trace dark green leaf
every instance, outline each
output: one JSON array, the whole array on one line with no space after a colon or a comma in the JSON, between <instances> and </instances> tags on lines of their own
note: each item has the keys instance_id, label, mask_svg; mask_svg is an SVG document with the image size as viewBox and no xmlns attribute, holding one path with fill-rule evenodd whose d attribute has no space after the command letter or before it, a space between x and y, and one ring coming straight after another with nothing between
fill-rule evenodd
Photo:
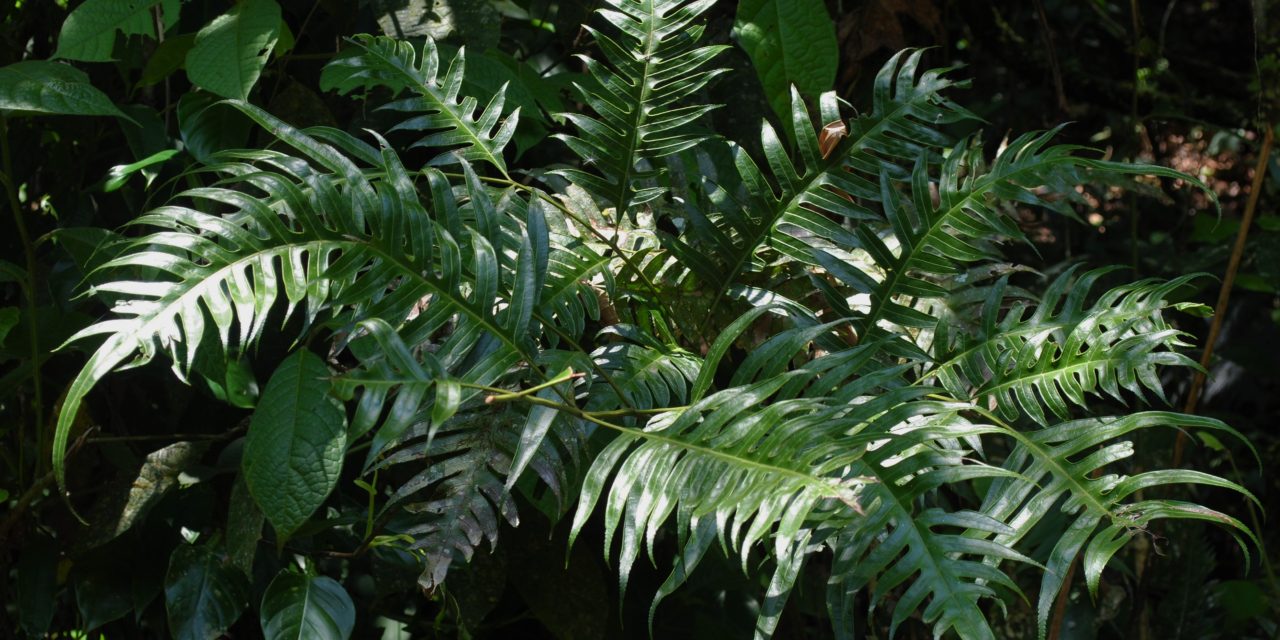
<instances>
[{"instance_id":1,"label":"dark green leaf","mask_svg":"<svg viewBox=\"0 0 1280 640\"><path fill-rule=\"evenodd\" d=\"M751 59L774 111L785 121L789 120L790 109L789 87L794 85L804 96L813 97L832 88L835 79L839 55L835 34L835 27L822 0L743 0L738 7L733 34Z\"/></svg>"},{"instance_id":2,"label":"dark green leaf","mask_svg":"<svg viewBox=\"0 0 1280 640\"><path fill-rule=\"evenodd\" d=\"M155 37L155 22L151 9L162 0L87 0L68 15L61 28L54 57L92 62L110 61L116 32L126 35L143 35Z\"/></svg>"},{"instance_id":3,"label":"dark green leaf","mask_svg":"<svg viewBox=\"0 0 1280 640\"><path fill-rule=\"evenodd\" d=\"M0 110L9 110L53 114L78 115L108 115L129 119L113 103L110 98L90 84L87 75L70 65L47 61L34 60L14 63L0 69Z\"/></svg>"},{"instance_id":4,"label":"dark green leaf","mask_svg":"<svg viewBox=\"0 0 1280 640\"><path fill-rule=\"evenodd\" d=\"M200 30L191 49L186 56L187 75L193 83L223 97L247 99L250 90L256 82L278 38L281 21L280 9L274 0L244 0Z\"/></svg>"},{"instance_id":5,"label":"dark green leaf","mask_svg":"<svg viewBox=\"0 0 1280 640\"><path fill-rule=\"evenodd\" d=\"M170 633L177 640L212 640L219 637L231 627L248 605L249 587L247 578L211 546L180 544L172 553L165 581L165 601Z\"/></svg>"},{"instance_id":6,"label":"dark green leaf","mask_svg":"<svg viewBox=\"0 0 1280 640\"><path fill-rule=\"evenodd\" d=\"M285 571L275 578L265 592L260 608L260 623L266 640L344 640L351 635L355 623L356 611L351 599L339 583L328 577L313 577Z\"/></svg>"},{"instance_id":7,"label":"dark green leaf","mask_svg":"<svg viewBox=\"0 0 1280 640\"><path fill-rule=\"evenodd\" d=\"M181 34L166 38L155 50L144 67L139 82L140 86L152 86L162 81L175 71L184 66L186 57L195 43L196 34Z\"/></svg>"},{"instance_id":8,"label":"dark green leaf","mask_svg":"<svg viewBox=\"0 0 1280 640\"><path fill-rule=\"evenodd\" d=\"M311 516L332 490L337 481L346 447L345 417L328 394L330 373L323 360L304 349L284 361L273 374L265 389L251 422L243 456L242 467L250 492L276 530L281 544Z\"/></svg>"}]
</instances>

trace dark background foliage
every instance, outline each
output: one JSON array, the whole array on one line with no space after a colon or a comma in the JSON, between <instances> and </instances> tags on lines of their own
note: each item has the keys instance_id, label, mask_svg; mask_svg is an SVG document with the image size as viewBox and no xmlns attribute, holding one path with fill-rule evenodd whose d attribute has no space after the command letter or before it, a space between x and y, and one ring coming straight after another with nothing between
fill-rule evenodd
<instances>
[{"instance_id":1,"label":"dark background foliage","mask_svg":"<svg viewBox=\"0 0 1280 640\"><path fill-rule=\"evenodd\" d=\"M156 41L137 37L117 43L118 63L83 66L95 84L134 117L139 127L99 118L9 118L3 171L16 189L27 227L21 234L7 215L0 238L0 307L16 319L0 345L0 576L0 637L23 628L80 629L120 606L151 602L141 615L115 620L100 630L108 638L152 637L166 629L159 587L179 530L199 531L230 508L234 474L224 473L227 444L242 433L249 412L224 403L227 391L178 383L159 362L109 378L88 400L96 428L81 433L68 467L73 502L86 514L123 497L146 455L181 439L196 449L165 452L199 459L172 491L159 491L144 523L104 546L94 545L102 530L78 525L52 491L48 452L52 415L85 354L55 347L104 312L97 303L76 295L89 268L102 262L101 229L115 229L164 199L187 156L162 166L148 191L137 176L115 191L103 190L108 170L168 146L171 138L209 135L177 128L190 86L182 72L142 81L157 54ZM1137 276L1171 277L1200 270L1222 277L1249 191L1265 122L1275 122L1279 5L1208 0L828 0L842 59L835 89L855 107L866 108L873 72L902 47L929 47L926 67L963 64L972 84L961 100L986 120L980 133L994 147L1008 134L1069 122L1059 140L1102 147L1114 158L1167 165L1206 180L1222 204L1220 221L1203 194L1155 179L1139 190L1095 183L1085 195L1096 207L1083 226L1027 209L1021 220L1033 243L1015 250L1051 271L1068 261L1129 265ZM341 577L362 613L355 637L455 637L463 626L482 638L646 638L648 601L665 574L641 561L624 602L619 602L614 572L591 545L579 543L567 557L546 519L529 509L522 527L502 531L503 543L429 594L416 588L417 565L398 551L376 550L350 559L340 529L307 540L309 547L285 550L313 556L322 574ZM1061 638L1264 638L1280 632L1280 586L1256 557L1248 563L1225 531L1172 525L1155 530L1124 553L1093 604L1080 579L1062 606ZM1268 514L1280 512L1280 479L1268 466L1279 460L1280 220L1280 167L1273 158L1200 410L1240 429L1261 453L1261 467L1235 443L1195 442L1187 454L1199 468L1239 481L1259 497ZM406 3L393 0L279 0L294 47L270 60L250 100L293 124L385 128L386 122L359 102L318 91L320 70L350 34L380 31L378 18ZM468 47L470 65L529 61L526 71L581 70L569 56L591 41L581 29L592 3L515 0L531 19L510 17L477 0L437 0L435 10L472 11L441 42ZM656 638L747 637L763 585L742 573L735 560L713 554L688 584L661 607L652 628ZM0 64L51 57L59 26L78 1L0 1ZM718 131L737 140L755 140L760 118L773 117L759 83L736 48L726 65L737 69L708 89L711 100L732 106L714 113ZM823 584L800 584L776 638L825 638ZM527 113L516 143L530 167L563 159L562 146L544 137L561 124ZM269 341L226 384L251 395L284 356L284 345ZM1035 637L1034 608L1013 599L1000 623L1004 637ZM189 0L180 6L184 33L228 9L225 0ZM710 40L729 42L736 3L722 2L711 13ZM1169 463L1174 438L1161 435L1137 448L1155 466ZM228 113L216 133L250 145L265 143ZM260 553L254 569L256 598L283 561ZM1172 403L1181 407L1191 376L1180 370L1169 378ZM568 93L535 94L523 87L534 109L569 100ZM1262 521L1263 554L1280 549L1280 533ZM34 266L35 314L24 306L25 271ZM1212 305L1219 282L1202 278L1197 298ZM927 626L911 622L898 631L903 637L928 637ZM254 638L258 621L245 618L231 635ZM1257 525L1241 501L1220 508ZM1209 321L1183 317L1185 326L1202 338Z\"/></svg>"}]
</instances>

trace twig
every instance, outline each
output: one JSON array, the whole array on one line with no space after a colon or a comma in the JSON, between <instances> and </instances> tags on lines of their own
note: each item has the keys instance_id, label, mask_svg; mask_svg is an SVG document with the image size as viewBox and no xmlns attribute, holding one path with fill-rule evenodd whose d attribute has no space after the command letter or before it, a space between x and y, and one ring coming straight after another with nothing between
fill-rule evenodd
<instances>
[{"instance_id":1,"label":"twig","mask_svg":"<svg viewBox=\"0 0 1280 640\"><path fill-rule=\"evenodd\" d=\"M1221 285L1209 332L1200 361L1201 370L1195 375L1183 412L1190 414L1195 413L1206 378L1206 374L1212 358L1215 344L1220 332L1227 310L1231 292L1242 258L1252 220L1256 211L1268 165L1274 138L1274 126L1266 121L1263 145L1258 156L1248 199L1223 281ZM1175 443L1172 466L1177 469L1181 464L1186 443L1186 432L1179 431Z\"/></svg>"}]
</instances>

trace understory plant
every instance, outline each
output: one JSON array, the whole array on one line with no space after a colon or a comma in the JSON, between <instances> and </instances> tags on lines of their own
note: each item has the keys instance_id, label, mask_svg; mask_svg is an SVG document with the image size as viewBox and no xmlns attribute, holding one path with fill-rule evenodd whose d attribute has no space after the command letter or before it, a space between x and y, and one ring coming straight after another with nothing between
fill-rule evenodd
<instances>
[{"instance_id":1,"label":"understory plant","mask_svg":"<svg viewBox=\"0 0 1280 640\"><path fill-rule=\"evenodd\" d=\"M242 513L171 560L170 585L191 571L223 585L200 612L204 631L225 629L245 610L251 558L340 524L357 533L347 555L385 547L409 553L421 567L420 587L433 592L533 508L572 519L567 545L599 545L618 573L622 592L642 553L671 571L653 598L651 617L709 553L735 555L746 573L770 575L758 609L757 636L771 636L801 575L820 575L836 636L852 637L869 616L895 628L916 617L941 635L989 639L1005 601L1033 600L1042 634L1074 565L1093 591L1117 550L1168 518L1217 522L1248 547L1254 534L1238 520L1206 506L1176 499L1175 485L1206 485L1248 494L1231 481L1190 469L1131 469L1135 441L1148 430L1235 432L1214 419L1137 407L1164 402L1162 371L1196 365L1180 352L1188 337L1168 320L1189 280L1123 282L1123 272L1075 265L1043 279L1005 255L1024 240L1017 213L1029 207L1076 216L1079 185L1129 174L1201 183L1167 168L1110 162L1091 149L1052 144L1057 130L1016 135L993 151L950 132L977 117L955 102L964 86L953 69L922 69L922 51L904 51L879 70L869 105L858 113L832 93L778 100L789 108L753 140L729 141L713 133L706 88L724 73L724 45L702 43L710 0L608 0L586 28L594 44L558 136L566 163L523 167L510 148L521 116L503 94L468 95L466 54L382 36L356 36L324 70L321 85L379 110L386 130L299 129L243 99L208 106L242 113L266 135L260 148L217 151L181 179L186 188L129 224L128 237L86 281L112 313L72 339L95 347L62 402L51 454L58 482L66 490L66 453L94 386L119 370L163 359L181 381L220 380L268 343L287 348L255 403L239 455L237 491L271 526ZM257 605L268 636L312 624L337 638L350 634L355 610L343 586L311 569L279 575ZM355 470L368 504L335 502L332 490ZM1023 595L1014 570L1039 572L1039 590ZM578 537L593 516L603 521L603 540ZM182 608L169 608L171 629L190 623ZM653 551L674 538L678 552L666 557Z\"/></svg>"}]
</instances>

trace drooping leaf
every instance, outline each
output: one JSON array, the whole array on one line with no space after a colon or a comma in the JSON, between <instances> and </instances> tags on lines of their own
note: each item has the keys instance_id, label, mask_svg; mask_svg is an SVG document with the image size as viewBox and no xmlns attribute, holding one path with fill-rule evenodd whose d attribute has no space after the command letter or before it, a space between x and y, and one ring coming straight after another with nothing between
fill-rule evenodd
<instances>
[{"instance_id":1,"label":"drooping leaf","mask_svg":"<svg viewBox=\"0 0 1280 640\"><path fill-rule=\"evenodd\" d=\"M243 0L200 30L192 47L186 56L185 63L187 74L191 82L214 93L227 98L247 99L251 88L257 81L278 38L281 21L281 10L274 0Z\"/></svg>"},{"instance_id":2,"label":"drooping leaf","mask_svg":"<svg viewBox=\"0 0 1280 640\"><path fill-rule=\"evenodd\" d=\"M116 107L108 96L91 85L86 74L69 65L50 61L30 60L11 64L0 69L0 110L71 115L108 115L129 119L126 115Z\"/></svg>"},{"instance_id":3,"label":"drooping leaf","mask_svg":"<svg viewBox=\"0 0 1280 640\"><path fill-rule=\"evenodd\" d=\"M281 363L268 382L251 422L244 450L242 467L250 492L276 530L281 543L302 525L323 502L337 482L347 444L345 417L328 394L330 373L323 360L304 349Z\"/></svg>"},{"instance_id":4,"label":"drooping leaf","mask_svg":"<svg viewBox=\"0 0 1280 640\"><path fill-rule=\"evenodd\" d=\"M236 621L248 605L249 595L249 580L212 546L181 544L171 554L165 582L165 602L170 633L177 640L214 640L226 632Z\"/></svg>"},{"instance_id":5,"label":"drooping leaf","mask_svg":"<svg viewBox=\"0 0 1280 640\"><path fill-rule=\"evenodd\" d=\"M831 89L835 80L839 56L834 23L829 16L823 0L743 0L738 6L733 35L752 61L756 72L775 112L785 121L790 117L789 87L794 86L803 95L811 98Z\"/></svg>"},{"instance_id":6,"label":"drooping leaf","mask_svg":"<svg viewBox=\"0 0 1280 640\"><path fill-rule=\"evenodd\" d=\"M260 624L266 640L345 640L350 637L355 623L356 611L350 597L339 583L326 576L306 576L287 570L274 577L264 594L260 609Z\"/></svg>"}]
</instances>

